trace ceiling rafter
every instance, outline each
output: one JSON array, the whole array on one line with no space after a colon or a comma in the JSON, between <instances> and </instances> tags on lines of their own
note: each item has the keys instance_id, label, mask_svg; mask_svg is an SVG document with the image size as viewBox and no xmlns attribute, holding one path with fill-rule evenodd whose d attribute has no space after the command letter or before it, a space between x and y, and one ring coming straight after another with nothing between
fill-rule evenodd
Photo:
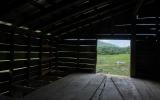
<instances>
[{"instance_id":1,"label":"ceiling rafter","mask_svg":"<svg viewBox=\"0 0 160 100\"><path fill-rule=\"evenodd\" d=\"M57 4L53 5L52 6L47 8L42 11L37 12L31 15L26 19L23 20L25 21L22 21L19 25L29 24L34 22L42 20L42 19L47 17L48 16L52 15L65 9L72 7L72 6L83 2L87 0L69 0L65 1L67 0L63 0Z\"/></svg>"},{"instance_id":2,"label":"ceiling rafter","mask_svg":"<svg viewBox=\"0 0 160 100\"><path fill-rule=\"evenodd\" d=\"M77 28L81 26L83 29L83 25L84 27L87 23L90 24L96 24L102 21L108 20L113 16L115 16L126 12L130 9L126 9L122 11L119 11L118 13L118 11L114 13L106 14L100 17L94 18L97 20L84 21L84 23L81 23L78 25L73 26L73 28L67 28L62 30L58 30L54 32L54 35L58 35L59 36L63 35L64 31L66 35L67 33L68 35L67 31L68 32L74 28L75 28L79 29ZM85 24L85 22L86 22L86 23ZM75 31L76 31L76 30L75 29ZM60 33L61 33L61 34L60 35Z\"/></svg>"},{"instance_id":3,"label":"ceiling rafter","mask_svg":"<svg viewBox=\"0 0 160 100\"><path fill-rule=\"evenodd\" d=\"M57 18L59 19L54 22L51 22L47 25L41 28L42 27L39 27L43 30L46 30L53 27L56 23L63 22L65 20L71 19L75 17L79 16L84 13L88 12L92 10L93 12L94 8L98 8L101 9L99 7L103 8L102 7L102 6L105 7L109 5L109 4L108 0L107 2L103 2L99 4L95 3L96 4L92 3L91 5L86 5L86 7L78 8L78 12L76 9L74 12L70 12L68 15L68 16Z\"/></svg>"},{"instance_id":4,"label":"ceiling rafter","mask_svg":"<svg viewBox=\"0 0 160 100\"><path fill-rule=\"evenodd\" d=\"M110 13L111 14L114 12L112 11L119 10L117 11L122 10L122 11L125 10L120 8L126 7L124 5L128 5L133 3L127 2L123 5L118 5L116 7L112 8L108 9L110 10L105 10L101 12L100 11L98 12L94 12L93 15L80 19L82 20L73 21L72 23L70 22L66 24L66 25L59 28L57 27L52 29L54 30L53 32L53 33L59 31L59 30L63 30L65 28L73 26L76 24L80 23L87 22L92 19L97 18L100 16L98 15L102 16L106 14L106 15ZM126 9L128 8L124 8ZM53 29L57 29L55 30Z\"/></svg>"}]
</instances>

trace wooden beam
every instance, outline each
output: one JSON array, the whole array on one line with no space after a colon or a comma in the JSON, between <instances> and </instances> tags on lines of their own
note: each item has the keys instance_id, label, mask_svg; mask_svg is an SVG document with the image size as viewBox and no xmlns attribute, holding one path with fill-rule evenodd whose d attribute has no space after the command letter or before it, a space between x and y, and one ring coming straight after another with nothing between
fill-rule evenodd
<instances>
[{"instance_id":1,"label":"wooden beam","mask_svg":"<svg viewBox=\"0 0 160 100\"><path fill-rule=\"evenodd\" d=\"M56 26L55 25L48 27L51 29L45 29L49 31L54 30L53 33L57 30L62 30L62 29L67 27L71 27L71 24L73 26L75 24L85 22L89 22L86 20L90 20L93 19L97 17L99 17L99 15L102 15L113 12L114 11L119 10L121 7L121 9L126 6L132 4L132 2L121 2L124 4L118 4L120 3L116 4L116 2L114 5L114 3L111 5L110 5L107 7L103 9L98 9L100 10L93 9L94 11L90 14L91 13L85 14L83 16L83 14L79 16L79 17L74 20L68 21L68 23L63 23L62 25ZM118 11L121 12L121 11L122 10ZM110 10L105 10L108 9Z\"/></svg>"},{"instance_id":2,"label":"wooden beam","mask_svg":"<svg viewBox=\"0 0 160 100\"><path fill-rule=\"evenodd\" d=\"M79 16L80 14L84 14L83 13L95 8L98 7L104 6L105 8L105 4L106 6L109 2L110 1L101 2L103 1L99 2L95 2L91 1L91 2L84 5L83 4L81 8L81 6L74 9L68 12L67 15L65 12L65 16L64 18L64 14L58 16L60 17L58 17L54 20L49 21L48 25L41 27L39 28L42 30L50 30L55 24L56 23L66 20L71 19L76 16Z\"/></svg>"},{"instance_id":3,"label":"wooden beam","mask_svg":"<svg viewBox=\"0 0 160 100\"><path fill-rule=\"evenodd\" d=\"M29 24L30 24L34 22L38 22L43 19L47 17L47 16L51 16L56 13L64 10L65 9L66 9L73 6L81 3L87 0L66 0L68 1L63 0L57 4L54 5L50 7L43 10L44 11L37 12L25 19L23 20L25 21L21 21L23 22L19 24L22 25L26 24L24 25Z\"/></svg>"},{"instance_id":4,"label":"wooden beam","mask_svg":"<svg viewBox=\"0 0 160 100\"><path fill-rule=\"evenodd\" d=\"M137 15L138 13L138 12L143 4L145 0L138 0L137 3L137 5L135 7L134 15Z\"/></svg>"},{"instance_id":5,"label":"wooden beam","mask_svg":"<svg viewBox=\"0 0 160 100\"><path fill-rule=\"evenodd\" d=\"M53 32L51 33L54 34L55 36L58 35L59 36L64 35L63 32L67 33L66 34L70 33L70 30L72 30L74 26L74 29L78 29L76 28L81 27L83 28L83 25L90 24L96 24L102 21L104 21L110 19L111 16L110 15L116 16L117 15L124 13L130 9L127 9L123 11L117 11L116 13L112 14L113 13L107 14L103 14L105 15L99 16L97 17L92 19L92 21L90 18L83 20L81 20L78 24L78 22L71 25L73 26L69 26L69 25L60 29Z\"/></svg>"}]
</instances>

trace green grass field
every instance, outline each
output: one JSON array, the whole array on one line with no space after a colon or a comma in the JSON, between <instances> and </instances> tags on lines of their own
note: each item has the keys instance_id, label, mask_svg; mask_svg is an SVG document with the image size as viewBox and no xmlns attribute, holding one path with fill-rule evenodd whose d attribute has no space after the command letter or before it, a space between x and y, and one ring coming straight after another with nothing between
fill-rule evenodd
<instances>
[{"instance_id":1,"label":"green grass field","mask_svg":"<svg viewBox=\"0 0 160 100\"><path fill-rule=\"evenodd\" d=\"M117 75L129 76L130 74L130 54L119 54L117 55L97 55L97 72L99 73L103 73ZM116 64L117 61L124 62L123 64Z\"/></svg>"}]
</instances>

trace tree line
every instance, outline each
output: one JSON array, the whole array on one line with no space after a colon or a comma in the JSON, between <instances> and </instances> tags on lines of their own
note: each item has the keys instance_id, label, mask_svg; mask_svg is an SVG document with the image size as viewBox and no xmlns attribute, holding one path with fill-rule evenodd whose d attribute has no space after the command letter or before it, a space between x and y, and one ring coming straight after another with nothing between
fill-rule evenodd
<instances>
[{"instance_id":1,"label":"tree line","mask_svg":"<svg viewBox=\"0 0 160 100\"><path fill-rule=\"evenodd\" d=\"M97 47L97 53L102 55L107 54L111 55L118 54L129 54L130 52L130 47L120 47L107 43L104 44L106 45L102 44L103 45L99 44Z\"/></svg>"}]
</instances>

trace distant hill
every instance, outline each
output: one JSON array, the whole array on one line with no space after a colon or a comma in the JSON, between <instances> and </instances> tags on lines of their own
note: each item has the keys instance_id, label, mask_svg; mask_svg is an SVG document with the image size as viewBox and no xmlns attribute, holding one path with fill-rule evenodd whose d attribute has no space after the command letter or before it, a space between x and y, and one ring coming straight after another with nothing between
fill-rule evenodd
<instances>
[{"instance_id":1,"label":"distant hill","mask_svg":"<svg viewBox=\"0 0 160 100\"><path fill-rule=\"evenodd\" d=\"M98 47L105 47L103 46L108 47L119 47L113 44L100 41L98 41Z\"/></svg>"},{"instance_id":2,"label":"distant hill","mask_svg":"<svg viewBox=\"0 0 160 100\"><path fill-rule=\"evenodd\" d=\"M98 41L98 43L97 50L98 54L112 54L110 55L117 54L123 54L130 53L130 47L119 47L115 45L110 43L106 43L101 41Z\"/></svg>"}]
</instances>

